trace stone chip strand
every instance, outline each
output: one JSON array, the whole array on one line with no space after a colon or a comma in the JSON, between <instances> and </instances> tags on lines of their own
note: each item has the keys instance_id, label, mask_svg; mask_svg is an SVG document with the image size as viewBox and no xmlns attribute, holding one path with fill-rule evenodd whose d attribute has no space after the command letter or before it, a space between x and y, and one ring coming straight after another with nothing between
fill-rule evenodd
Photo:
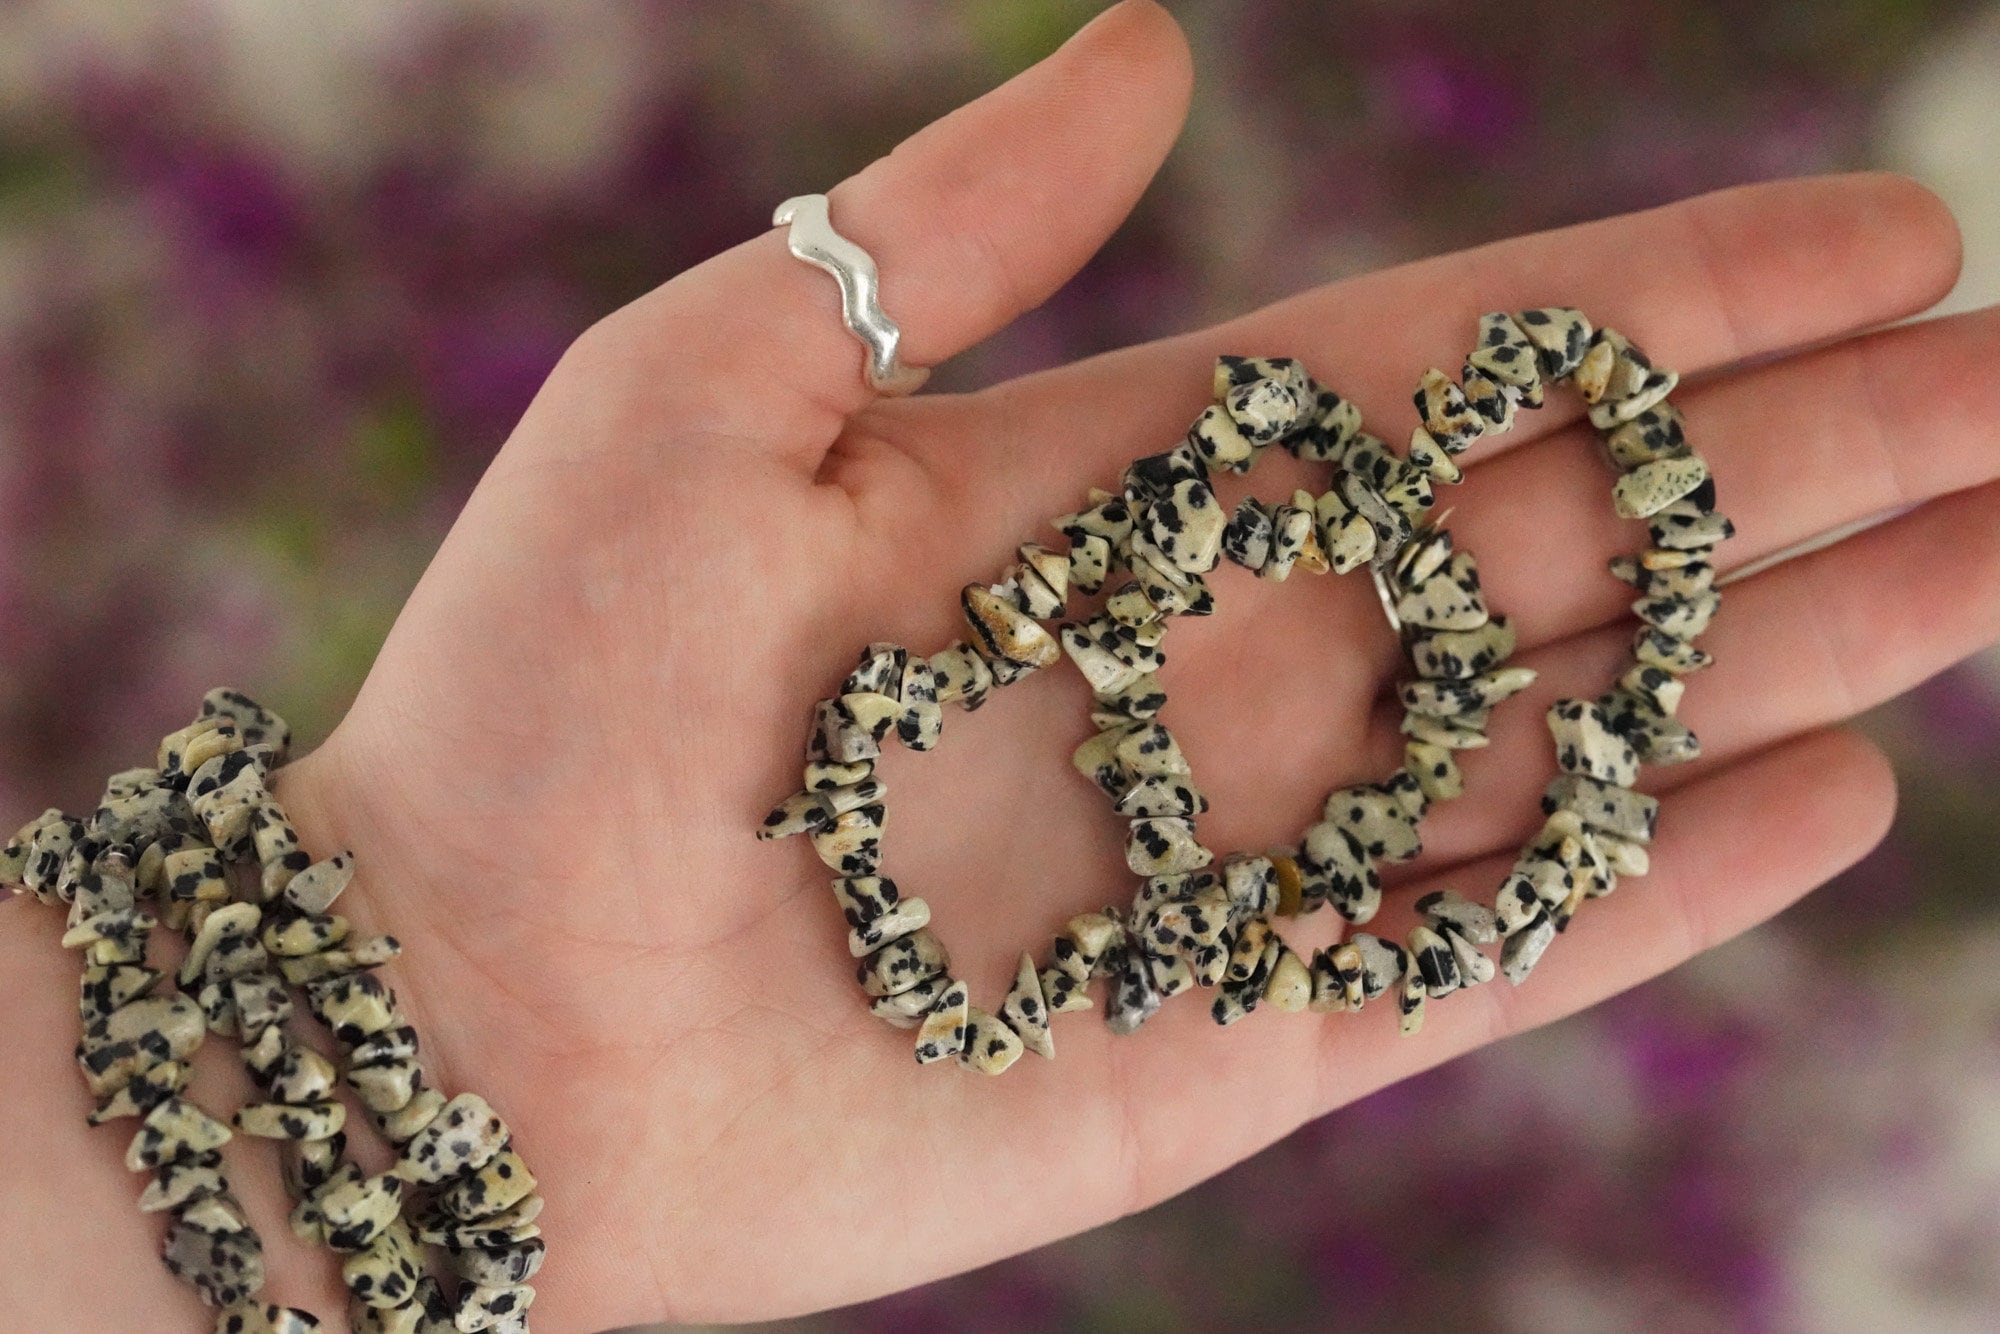
<instances>
[{"instance_id":1,"label":"stone chip strand","mask_svg":"<svg viewBox=\"0 0 2000 1334\"><path fill-rule=\"evenodd\" d=\"M221 1173L220 1145L239 1133L277 1142L296 1233L342 1254L352 1328L370 1334L425 1334L446 1329L524 1331L544 1250L536 1181L497 1114L473 1093L448 1099L423 1081L416 1035L373 970L401 953L391 936L356 940L333 906L354 875L349 852L313 863L264 781L290 744L286 724L238 691L210 691L196 722L162 740L155 767L115 774L90 820L46 810L0 852L0 879L70 911L64 946L83 950L78 1061L98 1105L92 1124L130 1117L140 1121L127 1164L155 1174L139 1206L170 1215L163 1260L220 1311L215 1329L243 1334L297 1334L322 1327L309 1313L255 1301L262 1282L262 1246ZM238 1109L230 1127L183 1098L193 1052L209 1031L235 1036L262 1100ZM370 1177L346 1157L345 1104L336 1095L343 1076L400 1157L388 1172ZM147 933L162 921L188 935L178 994L153 996L162 973L145 965ZM343 1048L340 1067L287 1032L295 987ZM463 1284L455 1301L424 1270L422 1246L435 1246Z\"/></svg>"},{"instance_id":2,"label":"stone chip strand","mask_svg":"<svg viewBox=\"0 0 2000 1334\"><path fill-rule=\"evenodd\" d=\"M829 868L872 1009L889 1023L918 1030L917 1056L997 1073L1027 1050L1053 1057L1052 1014L1090 1007L1089 983L1107 978L1106 1022L1129 1034L1173 995L1196 986L1217 988L1212 1017L1228 1025L1268 1000L1276 1010L1351 1011L1393 992L1405 1035L1420 1030L1427 1002L1501 975L1518 984L1584 902L1647 870L1658 802L1633 790L1641 765L1693 759L1699 742L1675 716L1686 676L1712 661L1694 642L1718 609L1712 551L1734 528L1715 508L1715 484L1667 397L1678 381L1629 340L1565 306L1485 314L1457 382L1437 368L1425 372L1412 399L1420 422L1400 457L1363 429L1359 411L1287 358L1221 358L1214 396L1177 447L1133 463L1119 492L1091 491L1086 508L1054 521L1069 543L1067 586L1092 594L1128 570L1095 616L1059 625L1052 642L1035 622L1061 613L1063 580L1034 581L1056 558L1035 546L993 586L968 585L961 598L976 635L930 658L939 700L977 709L990 691L1067 654L1094 691L1093 734L1072 758L1129 821L1127 864L1142 880L1131 905L1072 917L1043 967L1025 954L997 1017L973 1007L921 905L880 874L881 789L825 796L870 781L883 718L909 703L889 686L904 649L871 644L838 696L820 704L807 750L805 789L766 818L763 837L809 831ZM1509 621L1488 611L1475 564L1431 513L1437 487L1462 480L1456 458L1486 435L1507 431L1559 381L1576 387L1616 469L1615 512L1648 523L1651 545L1610 568L1638 592L1632 668L1597 700L1558 700L1547 713L1561 771L1542 798L1547 819L1488 908L1445 890L1417 900L1420 921L1400 943L1361 931L1305 960L1284 943L1272 921L1330 903L1352 926L1369 922L1381 902L1378 862L1414 858L1427 805L1463 793L1457 752L1484 746L1491 709L1532 682L1532 672L1507 665L1517 643ZM1167 700L1157 679L1167 618L1213 611L1205 576L1225 559L1268 579L1369 565L1416 676L1399 687L1405 763L1384 782L1337 789L1297 847L1215 858L1194 835L1207 802L1159 715ZM1224 519L1208 477L1247 471L1272 443L1334 468L1328 490L1272 506L1249 496ZM873 690L872 709L846 706L848 693Z\"/></svg>"}]
</instances>

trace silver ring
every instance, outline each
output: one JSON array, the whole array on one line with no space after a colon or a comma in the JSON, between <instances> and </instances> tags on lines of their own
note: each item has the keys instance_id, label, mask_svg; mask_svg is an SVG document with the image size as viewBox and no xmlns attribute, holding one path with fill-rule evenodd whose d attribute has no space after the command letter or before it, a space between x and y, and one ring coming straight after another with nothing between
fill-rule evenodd
<instances>
[{"instance_id":1,"label":"silver ring","mask_svg":"<svg viewBox=\"0 0 2000 1334\"><path fill-rule=\"evenodd\" d=\"M904 367L897 358L901 331L880 306L878 270L870 254L832 228L826 195L808 194L787 199L774 211L773 226L789 225L787 241L791 254L833 275L839 286L844 323L868 349L863 371L868 385L878 393L890 396L911 394L928 379L929 369Z\"/></svg>"}]
</instances>

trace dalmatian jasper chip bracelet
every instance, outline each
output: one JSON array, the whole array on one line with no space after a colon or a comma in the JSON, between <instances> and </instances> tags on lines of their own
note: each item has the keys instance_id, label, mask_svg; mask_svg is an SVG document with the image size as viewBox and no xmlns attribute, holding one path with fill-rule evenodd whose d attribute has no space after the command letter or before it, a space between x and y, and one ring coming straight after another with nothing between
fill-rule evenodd
<instances>
[{"instance_id":1,"label":"dalmatian jasper chip bracelet","mask_svg":"<svg viewBox=\"0 0 2000 1334\"><path fill-rule=\"evenodd\" d=\"M424 1080L417 1035L374 970L401 953L394 937L358 937L332 908L355 874L350 852L314 863L266 782L290 744L287 724L239 692L219 688L205 697L199 718L161 741L155 765L114 774L96 810L81 819L51 808L21 830L0 855L0 880L69 911L63 947L81 951L79 1067L97 1106L89 1122L136 1121L126 1166L152 1174L138 1207L166 1216L162 1260L219 1313L216 1334L301 1334L323 1327L310 1313L258 1301L264 1278L262 1242L224 1176L221 1147L237 1133L273 1142L295 1207L288 1221L296 1235L335 1251L351 1300L350 1327L359 1334L523 1333L543 1257L536 1178L513 1148L505 1123L474 1093L449 1098ZM260 1097L224 1122L189 1097L193 1055L209 1033L233 1038ZM397 1157L386 1171L372 1176L346 1156L348 1107L337 1091L344 1080ZM339 1045L338 1064L288 1030L296 990ZM183 932L187 950L173 979L146 961L155 926ZM423 1245L437 1247L445 1268L461 1281L454 1301L427 1272Z\"/></svg>"},{"instance_id":2,"label":"dalmatian jasper chip bracelet","mask_svg":"<svg viewBox=\"0 0 2000 1334\"><path fill-rule=\"evenodd\" d=\"M1693 644L1719 608L1712 552L1734 529L1715 507L1715 485L1667 397L1678 381L1624 337L1567 307L1485 315L1458 380L1429 369L1413 395L1420 422L1400 455L1363 429L1359 410L1287 359L1223 357L1215 370L1215 397L1177 446L1134 462L1116 494L1093 490L1084 509L1055 519L1067 550L1027 542L996 583L967 585L960 600L972 634L925 658L893 644L870 644L834 694L815 706L800 790L766 816L760 838L807 834L828 869L871 1011L916 1034L915 1057L999 1074L1027 1050L1053 1057L1052 1015L1091 1007L1090 982L1106 978L1105 1019L1114 1032L1131 1033L1173 995L1213 987L1213 1019L1230 1025L1266 1001L1276 1010L1352 1011L1393 992L1405 1035L1419 1030L1427 1002L1502 974L1519 984L1584 903L1647 871L1658 801L1634 790L1641 766L1693 759L1699 743L1675 715L1686 677L1712 660ZM1447 889L1417 900L1418 922L1400 942L1357 931L1306 959L1285 943L1274 922L1329 905L1353 927L1370 922L1383 897L1378 864L1416 858L1428 805L1462 795L1456 751L1484 746L1491 711L1534 679L1509 663L1516 639L1508 620L1487 608L1474 560L1432 516L1436 487L1462 480L1455 458L1566 381L1578 391L1619 475L1612 492L1617 514L1647 523L1649 545L1610 570L1638 591L1631 667L1599 698L1558 700L1546 713L1559 771L1541 800L1547 817L1488 906ZM945 704L976 710L987 695L1067 656L1092 688L1094 734L1076 750L1075 764L1130 822L1125 860L1140 882L1129 905L1072 917L1041 964L1025 953L997 1011L976 1007L931 925L931 908L880 873L887 792L874 767L889 736L918 752L938 744ZM1162 715L1165 631L1173 618L1214 611L1207 576L1226 559L1267 579L1369 568L1413 675L1399 687L1405 763L1381 781L1337 788L1296 846L1216 857L1195 834L1208 805ZM1216 472L1247 472L1270 445L1330 466L1327 488L1269 505L1251 496L1225 514L1209 482ZM1097 594L1123 572L1096 614L1058 623L1074 594Z\"/></svg>"}]
</instances>

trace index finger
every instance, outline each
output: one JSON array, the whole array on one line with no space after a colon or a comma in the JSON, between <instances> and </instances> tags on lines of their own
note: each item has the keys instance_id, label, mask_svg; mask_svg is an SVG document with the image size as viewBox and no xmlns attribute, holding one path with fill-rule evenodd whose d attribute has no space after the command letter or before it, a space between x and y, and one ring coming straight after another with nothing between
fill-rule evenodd
<instances>
[{"instance_id":1,"label":"index finger","mask_svg":"<svg viewBox=\"0 0 2000 1334\"><path fill-rule=\"evenodd\" d=\"M1223 353L1298 356L1318 379L1361 406L1373 432L1398 445L1417 422L1409 398L1423 369L1434 364L1454 373L1483 312L1554 304L1576 306L1640 343L1656 362L1689 375L1827 341L1921 311L1940 299L1955 281L1961 257L1957 227L1941 200L1913 181L1889 173L1864 173L1736 187L1645 211L1511 239L1334 282L1219 324L1026 376L983 392L986 408L1007 420L1007 450L957 456L956 469L939 474L995 505L994 477L1066 475L1078 485L1115 475L1131 458L1172 445L1209 399L1213 360ZM1469 462L1559 429L1581 415L1581 405L1564 395L1508 433L1482 442Z\"/></svg>"}]
</instances>

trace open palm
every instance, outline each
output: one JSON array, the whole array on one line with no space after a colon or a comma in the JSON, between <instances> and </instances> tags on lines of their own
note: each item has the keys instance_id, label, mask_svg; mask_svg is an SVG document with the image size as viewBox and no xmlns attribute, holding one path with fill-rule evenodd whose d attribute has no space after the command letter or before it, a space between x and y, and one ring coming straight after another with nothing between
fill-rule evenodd
<instances>
[{"instance_id":1,"label":"open palm","mask_svg":"<svg viewBox=\"0 0 2000 1334\"><path fill-rule=\"evenodd\" d=\"M1834 725L2000 635L1998 321L1991 312L1856 336L1932 303L1953 280L1956 238L1937 202L1902 180L1862 176L1750 188L1343 281L1217 327L964 394L869 402L829 284L767 233L682 276L591 330L567 355L488 472L398 622L350 716L280 789L316 852L352 845L363 869L342 911L410 947L388 974L423 1030L432 1082L484 1092L510 1121L549 1198L539 1325L566 1331L655 1318L748 1320L849 1302L989 1261L1147 1205L1239 1160L1310 1118L1451 1055L1589 1005L1757 922L1861 855L1884 830L1894 801L1883 759ZM794 788L809 709L877 638L931 652L965 633L955 597L1137 456L1171 445L1201 406L1216 353L1293 354L1397 437L1419 371L1456 362L1482 311L1575 304L1697 381L1678 396L1741 534L1721 555L1736 567L1865 516L1915 505L1884 526L1739 582L1708 641L1720 663L1694 681L1685 710L1706 758L1670 772L1653 873L1585 913L1524 989L1493 983L1439 1006L1418 1040L1398 1040L1392 1017L1262 1013L1224 1032L1189 1000L1119 1040L1088 1014L1057 1019L1055 1063L1029 1058L998 1081L911 1061L907 1036L867 1015L826 878L808 846L752 839L764 809ZM939 362L1046 297L1122 219L1177 134L1190 79L1184 43L1163 10L1126 3L1045 64L935 126L832 193L835 223L876 255L910 362ZM886 872L927 900L977 1003L995 1009L1018 957L1076 912L1130 896L1119 822L1067 760L1088 729L1086 688L1067 666L1005 688L976 716L949 707L939 751L890 757ZM1633 547L1576 401L1564 395L1472 454L1453 525L1542 678L1466 762L1468 794L1429 823L1412 881L1491 895L1551 770L1542 707L1607 685L1629 641L1628 591L1604 573L1605 558ZM1329 788L1387 771L1399 752L1382 702L1401 660L1360 577L1263 582L1220 571L1215 617L1178 625L1167 643L1168 718L1217 806L1201 827L1211 847L1262 848L1304 825ZM1295 485L1276 458L1246 480L1267 499Z\"/></svg>"}]
</instances>

